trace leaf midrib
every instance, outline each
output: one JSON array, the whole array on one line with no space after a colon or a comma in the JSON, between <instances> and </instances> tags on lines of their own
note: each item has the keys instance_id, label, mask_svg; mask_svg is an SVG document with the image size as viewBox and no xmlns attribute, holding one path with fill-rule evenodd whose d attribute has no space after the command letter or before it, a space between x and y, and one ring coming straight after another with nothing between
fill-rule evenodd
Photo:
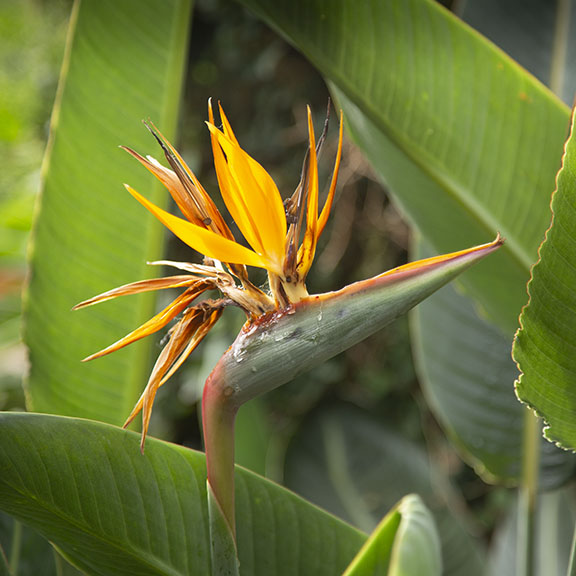
<instances>
[{"instance_id":1,"label":"leaf midrib","mask_svg":"<svg viewBox=\"0 0 576 576\"><path fill-rule=\"evenodd\" d=\"M60 519L84 534L93 538L113 549L121 552L123 556L127 556L133 560L137 560L141 566L155 570L160 570L159 574L170 576L190 576L185 573L176 570L162 562L159 562L157 557L149 554L147 550L143 550L140 554L136 553L141 549L132 545L128 548L124 548L120 546L113 540L106 539L103 534L85 529L85 524L77 522L74 517L63 513L62 509L55 506L49 506L47 500L39 500L32 493L22 489L18 486L6 481L5 479L1 479L0 484L6 486L16 494L26 499L27 502L34 502L34 508L42 510ZM151 560L141 561L147 557ZM43 533L42 527L37 530ZM68 543L63 544L68 548ZM58 544L62 546L62 541Z\"/></svg>"}]
</instances>

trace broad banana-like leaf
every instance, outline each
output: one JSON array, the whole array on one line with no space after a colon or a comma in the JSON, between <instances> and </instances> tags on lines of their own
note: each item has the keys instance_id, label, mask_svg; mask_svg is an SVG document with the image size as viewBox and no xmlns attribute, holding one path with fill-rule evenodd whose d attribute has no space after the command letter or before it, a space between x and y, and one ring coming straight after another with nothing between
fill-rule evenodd
<instances>
[{"instance_id":1,"label":"broad banana-like leaf","mask_svg":"<svg viewBox=\"0 0 576 576\"><path fill-rule=\"evenodd\" d=\"M542 82L547 85L569 105L573 102L576 86L576 69L572 58L567 57L571 49L571 40L576 32L576 21L570 14L570 3L533 1L528 3L523 0L469 0L459 6L458 12L465 21L492 41Z\"/></svg>"},{"instance_id":2,"label":"broad banana-like leaf","mask_svg":"<svg viewBox=\"0 0 576 576\"><path fill-rule=\"evenodd\" d=\"M540 260L533 268L531 281L528 286L530 300L520 317L521 327L516 336L513 351L514 357L522 373L516 387L519 398L533 408L546 421L545 435L563 447L576 450L576 355L574 351L576 347L576 297L574 289L576 284L576 213L576 138L573 124L571 136L568 140L561 170L558 176L558 185L552 199L553 222L540 249Z\"/></svg>"},{"instance_id":3,"label":"broad banana-like leaf","mask_svg":"<svg viewBox=\"0 0 576 576\"><path fill-rule=\"evenodd\" d=\"M409 495L404 498L381 522L344 574L344 576L418 576L424 574L428 576L440 576L442 572L440 545L433 518L419 497L415 495Z\"/></svg>"},{"instance_id":4,"label":"broad banana-like leaf","mask_svg":"<svg viewBox=\"0 0 576 576\"><path fill-rule=\"evenodd\" d=\"M519 375L510 355L511 339L489 321L470 298L448 286L415 310L411 318L414 349L421 382L431 408L465 458L488 481L517 481L521 470L524 413L515 396L511 384ZM561 52L568 39L559 28L555 12L562 9L561 4L536 2L528 4L519 0L471 0L462 6L462 16L478 30L486 35L544 82L551 82L556 90L561 91L560 77L565 76L564 93L566 101L572 101L574 91L570 92L576 70L571 60L563 61ZM573 474L575 458L542 440L540 487L547 490L566 481ZM429 249L421 250L419 241L412 256L416 258L431 253ZM576 31L576 22L564 21L560 27L570 26Z\"/></svg>"},{"instance_id":5,"label":"broad banana-like leaf","mask_svg":"<svg viewBox=\"0 0 576 576\"><path fill-rule=\"evenodd\" d=\"M204 454L149 438L144 456L139 451L139 435L106 424L50 415L3 413L0 417L0 508L33 527L55 544L66 557L90 576L205 576L211 572ZM366 540L366 535L315 507L284 489L239 468L236 474L236 492L239 559L243 576L295 575L328 576L342 573Z\"/></svg>"},{"instance_id":6,"label":"broad banana-like leaf","mask_svg":"<svg viewBox=\"0 0 576 576\"><path fill-rule=\"evenodd\" d=\"M145 262L162 255L163 231L153 217L146 214L123 189L122 183L128 181L157 203L164 204L165 192L146 171L117 146L123 144L145 151L153 140L140 121L151 117L170 137L174 132L178 112L191 11L191 0L156 0L146 1L83 0L75 5L44 167L43 186L32 240L30 282L26 299L25 339L30 351L31 368L28 389L31 410L81 416L118 423L125 419L139 395L149 369L147 344L135 346L96 363L80 365L81 359L137 327L152 315L154 303L148 296L138 296L80 313L70 311L75 304L107 289L152 275Z\"/></svg>"},{"instance_id":7,"label":"broad banana-like leaf","mask_svg":"<svg viewBox=\"0 0 576 576\"><path fill-rule=\"evenodd\" d=\"M506 247L481 270L472 271L465 283L471 294L481 302L489 315L510 337L517 327L517 317L526 300L525 285L541 239L549 223L548 206L569 122L568 109L542 85L497 48L432 0L371 0L353 5L345 0L241 0L305 54L326 78L344 113L350 133L387 184L410 219L439 253L479 242L498 229L507 240Z\"/></svg>"}]
</instances>

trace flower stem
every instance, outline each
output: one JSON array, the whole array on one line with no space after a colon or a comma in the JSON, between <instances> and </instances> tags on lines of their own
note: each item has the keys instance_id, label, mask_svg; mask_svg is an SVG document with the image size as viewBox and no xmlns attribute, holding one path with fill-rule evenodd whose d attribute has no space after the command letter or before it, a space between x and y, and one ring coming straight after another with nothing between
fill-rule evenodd
<instances>
[{"instance_id":1,"label":"flower stem","mask_svg":"<svg viewBox=\"0 0 576 576\"><path fill-rule=\"evenodd\" d=\"M208 496L213 576L238 574L238 565L235 534L234 467L234 425L238 408L232 400L233 392L223 381L220 370L216 368L205 383L202 405L204 437L207 469Z\"/></svg>"},{"instance_id":2,"label":"flower stem","mask_svg":"<svg viewBox=\"0 0 576 576\"><path fill-rule=\"evenodd\" d=\"M10 554L10 565L9 563L10 574L17 575L19 570L20 557L21 553L22 541L22 524L14 519L13 524L12 544Z\"/></svg>"},{"instance_id":3,"label":"flower stem","mask_svg":"<svg viewBox=\"0 0 576 576\"><path fill-rule=\"evenodd\" d=\"M535 520L538 496L537 492L538 488L539 463L540 455L541 423L539 419L530 409L525 408L525 420L523 454L523 466L519 497L517 541L517 576L533 576L536 570L534 554L535 546Z\"/></svg>"}]
</instances>

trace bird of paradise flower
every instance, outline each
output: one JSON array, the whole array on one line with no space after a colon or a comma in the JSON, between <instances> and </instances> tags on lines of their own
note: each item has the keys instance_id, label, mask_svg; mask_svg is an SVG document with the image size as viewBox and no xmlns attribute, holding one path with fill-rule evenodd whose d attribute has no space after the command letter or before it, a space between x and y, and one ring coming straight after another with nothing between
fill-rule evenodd
<instances>
[{"instance_id":1,"label":"bird of paradise flower","mask_svg":"<svg viewBox=\"0 0 576 576\"><path fill-rule=\"evenodd\" d=\"M203 264L164 261L156 262L182 270L186 274L134 282L106 292L76 305L76 310L120 296L162 289L180 288L185 290L165 308L144 324L120 340L84 360L92 360L113 352L163 328L181 314L179 321L169 330L168 340L156 362L144 391L124 425L125 427L142 411L142 448L148 431L152 407L157 390L170 378L208 333L228 305L240 306L251 320L273 311L287 308L308 296L305 281L315 255L318 240L326 224L334 197L342 150L342 118L340 124L338 148L331 183L325 203L319 215L318 154L326 136L328 117L320 140L316 143L310 108L307 112L309 143L299 184L291 197L284 203L276 185L264 168L240 147L223 109L219 106L222 130L215 125L212 105L209 101L209 128L217 178L224 203L250 248L238 243L212 199L179 154L150 121L145 124L161 146L171 169L166 168L153 158L144 157L127 147L122 147L139 161L163 183L186 219L182 219L156 206L128 185L127 190L181 240L205 256ZM267 270L269 293L250 282L247 265ZM223 297L216 299L198 299L207 291L217 289Z\"/></svg>"},{"instance_id":2,"label":"bird of paradise flower","mask_svg":"<svg viewBox=\"0 0 576 576\"><path fill-rule=\"evenodd\" d=\"M234 422L238 408L247 401L292 379L299 373L355 344L402 314L482 258L499 248L504 243L499 235L491 243L405 265L331 293L309 296L305 282L333 203L342 151L343 120L340 114L339 140L333 172L325 204L319 211L318 154L327 134L328 116L321 136L316 143L310 108L307 112L309 142L299 184L291 197L284 201L268 172L241 148L220 105L221 128L216 127L212 106L209 101L209 128L219 188L227 208L249 246L238 243L210 196L174 148L151 122L145 123L162 148L170 168L124 147L165 185L185 218L181 218L159 208L126 184L127 190L181 240L205 256L202 264L164 261L155 262L179 269L185 274L136 282L109 291L76 305L76 309L128 294L173 288L184 289L174 301L135 331L85 360L101 357L157 331L181 316L168 332L168 340L156 362L146 387L124 426L142 412L142 451L147 433L155 395L205 337L228 305L242 307L249 319L230 349L223 355L205 383L202 402L213 573L238 574L235 532L234 489ZM248 265L268 271L267 291L250 282ZM220 298L199 298L210 290L219 290ZM250 357L249 369L241 359Z\"/></svg>"}]
</instances>

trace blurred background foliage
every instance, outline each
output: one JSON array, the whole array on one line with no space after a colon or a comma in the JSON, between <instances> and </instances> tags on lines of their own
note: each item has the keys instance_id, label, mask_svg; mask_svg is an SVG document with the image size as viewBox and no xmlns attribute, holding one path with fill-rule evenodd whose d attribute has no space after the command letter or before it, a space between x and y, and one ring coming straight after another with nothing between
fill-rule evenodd
<instances>
[{"instance_id":1,"label":"blurred background foliage","mask_svg":"<svg viewBox=\"0 0 576 576\"><path fill-rule=\"evenodd\" d=\"M25 278L26 268L25 260L27 240L32 222L35 199L39 189L42 160L47 142L50 115L55 97L59 72L62 61L67 26L72 3L68 0L45 1L35 0L12 1L2 0L0 4L0 155L2 162L0 173L0 409L24 409L22 378L25 368L25 353L20 341L21 288Z\"/></svg>"},{"instance_id":2,"label":"blurred background foliage","mask_svg":"<svg viewBox=\"0 0 576 576\"><path fill-rule=\"evenodd\" d=\"M238 424L238 462L283 483L368 530L378 517L408 490L415 489L453 495L461 522L487 543L514 498L508 488L489 486L457 455L423 400L412 361L407 317L381 332L324 365L242 409ZM208 97L221 101L243 147L267 168L286 197L297 185L307 141L305 106L310 104L319 131L329 95L323 80L309 62L271 30L237 4L222 0L195 0L187 79L177 146L208 191L217 191L208 134L204 127ZM25 356L20 340L20 291L25 278L25 251L62 56L72 0L0 0L0 151L3 160L0 175L0 410L24 409L23 379L26 371ZM411 235L374 176L367 162L349 141L345 141L337 198L332 217L323 236L308 285L311 293L329 291L405 263ZM364 491L373 491L371 510L342 499L342 471L333 471L338 459L330 446L359 442L347 433L347 423L366 422L352 427L354 434L369 435L371 423L379 428L384 444L390 429L403 434L402 450L415 453L413 477L429 476L420 470L432 465L434 486L402 486L383 503L376 487L384 481L379 477L359 479ZM244 319L241 313L228 312L182 370L158 394L150 433L195 448L201 448L199 401L205 376L233 339ZM494 26L494 11L505 11L506 2L467 2L468 20L544 80L552 48L549 36L525 32L533 25L543 30L541 19L506 19L506 26ZM335 154L337 121L333 116L331 132L323 151L321 181L327 183ZM193 261L198 257L180 242L170 237L167 259ZM334 493L326 490L325 469L331 470ZM160 156L152 137L149 148L138 152ZM573 93L574 77L566 77L565 94ZM362 467L351 458L347 465Z\"/></svg>"}]
</instances>

